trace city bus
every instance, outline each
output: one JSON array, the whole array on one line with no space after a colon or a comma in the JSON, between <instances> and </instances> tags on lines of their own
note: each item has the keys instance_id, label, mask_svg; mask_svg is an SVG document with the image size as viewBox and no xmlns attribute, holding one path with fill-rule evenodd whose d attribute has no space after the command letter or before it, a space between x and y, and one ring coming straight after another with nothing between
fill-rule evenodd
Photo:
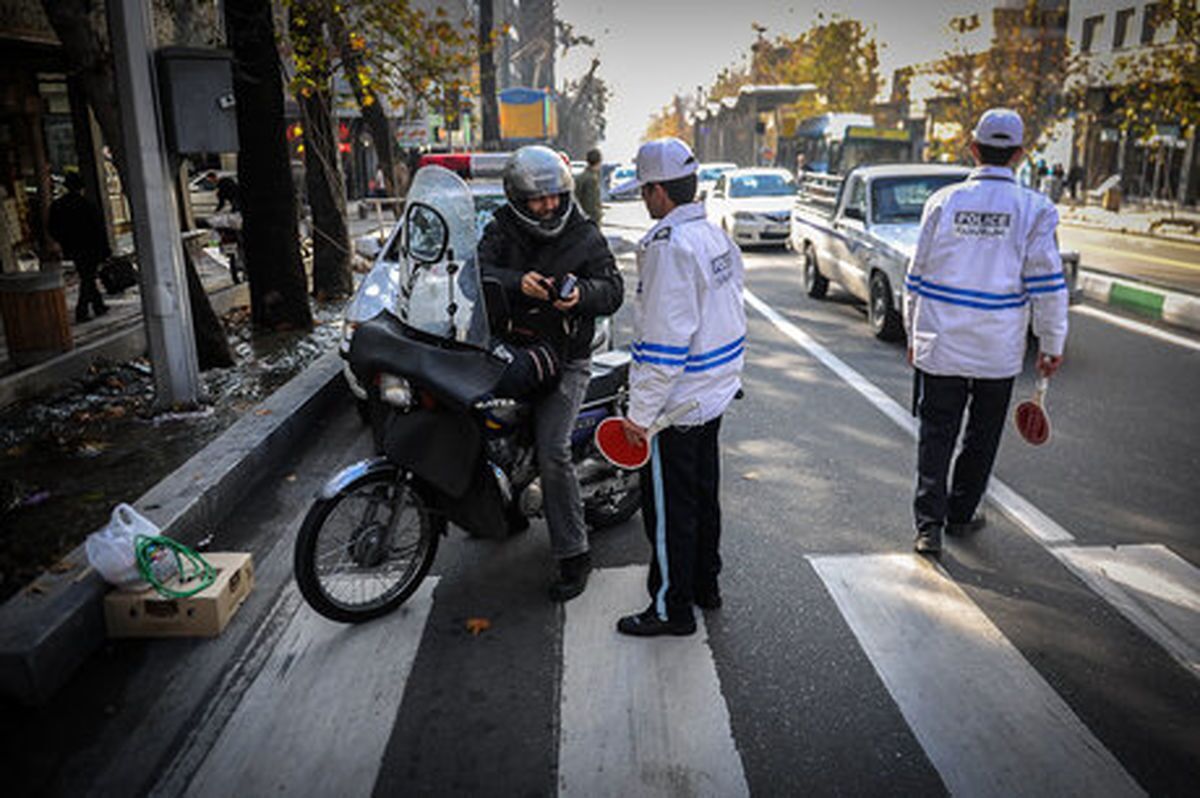
<instances>
[{"instance_id":1,"label":"city bus","mask_svg":"<svg viewBox=\"0 0 1200 798\"><path fill-rule=\"evenodd\" d=\"M844 174L860 164L904 163L913 161L911 133L907 130L876 127L870 115L850 113L829 113L800 120L792 140L793 157L804 155L806 170L820 173Z\"/></svg>"}]
</instances>

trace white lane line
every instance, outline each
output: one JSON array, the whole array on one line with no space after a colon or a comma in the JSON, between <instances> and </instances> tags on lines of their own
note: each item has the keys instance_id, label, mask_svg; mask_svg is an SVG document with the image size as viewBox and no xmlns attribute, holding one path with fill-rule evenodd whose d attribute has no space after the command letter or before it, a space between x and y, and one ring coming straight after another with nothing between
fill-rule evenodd
<instances>
[{"instance_id":1,"label":"white lane line","mask_svg":"<svg viewBox=\"0 0 1200 798\"><path fill-rule=\"evenodd\" d=\"M1051 687L957 585L924 560L907 554L808 557L925 751L952 795L991 796L1036 795L1055 796L1123 796L1144 794L1137 784Z\"/></svg>"},{"instance_id":2,"label":"white lane line","mask_svg":"<svg viewBox=\"0 0 1200 798\"><path fill-rule=\"evenodd\" d=\"M1062 561L1128 619L1155 639L1194 675L1200 675L1200 570L1161 544L1106 547L1064 547L1057 552Z\"/></svg>"},{"instance_id":3,"label":"white lane line","mask_svg":"<svg viewBox=\"0 0 1200 798\"><path fill-rule=\"evenodd\" d=\"M1148 324L1121 317L1097 308L1085 305L1075 305L1070 308L1071 312L1095 318L1136 333L1150 337L1195 351L1200 351L1200 342L1160 329Z\"/></svg>"},{"instance_id":4,"label":"white lane line","mask_svg":"<svg viewBox=\"0 0 1200 798\"><path fill-rule=\"evenodd\" d=\"M297 612L191 782L186 795L198 798L221 795L371 796L384 753L432 604L432 594L437 580L430 577L395 614L364 625L350 626L325 620L305 606Z\"/></svg>"},{"instance_id":5,"label":"white lane line","mask_svg":"<svg viewBox=\"0 0 1200 798\"><path fill-rule=\"evenodd\" d=\"M617 617L646 607L645 565L594 571L586 592L565 606L558 773L560 796L746 796L748 789L702 618L694 635L681 638L631 639L615 631Z\"/></svg>"},{"instance_id":6,"label":"white lane line","mask_svg":"<svg viewBox=\"0 0 1200 798\"><path fill-rule=\"evenodd\" d=\"M915 440L917 434L917 424L912 415L893 399L805 332L780 314L746 288L744 293L747 302L758 311L779 330L798 344L847 383ZM1074 541L1074 537L1064 528L993 475L989 485L988 494L993 503L1029 535L1045 545Z\"/></svg>"},{"instance_id":7,"label":"white lane line","mask_svg":"<svg viewBox=\"0 0 1200 798\"><path fill-rule=\"evenodd\" d=\"M1200 650L1200 623L1193 611L1181 606L1175 611L1162 613L1132 612L1126 610L1131 600L1125 588L1118 584L1099 587L1120 569L1107 568L1084 579L1102 598L1111 603L1152 639L1159 643L1193 675L1200 677L1194 666L1196 651ZM833 371L912 437L917 435L916 420L897 403L859 373L747 289L745 293L746 301L766 317L773 325ZM1021 529L1041 544L1064 565L1083 577L1077 563L1064 556L1063 547L1075 541L1073 535L1030 502L993 475L989 483L988 499ZM1158 578L1175 579L1180 570L1162 557L1153 559L1152 566L1165 568ZM1147 568L1147 560L1139 555L1127 568ZM1132 547L1120 547L1111 558L1115 562L1125 556ZM1124 606L1113 599L1117 596L1126 596Z\"/></svg>"}]
</instances>

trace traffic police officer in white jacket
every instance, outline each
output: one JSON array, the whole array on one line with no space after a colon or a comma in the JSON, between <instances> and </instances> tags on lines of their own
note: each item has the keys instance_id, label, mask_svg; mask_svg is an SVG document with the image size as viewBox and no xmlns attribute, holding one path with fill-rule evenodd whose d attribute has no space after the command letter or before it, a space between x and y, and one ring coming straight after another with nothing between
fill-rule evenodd
<instances>
[{"instance_id":1,"label":"traffic police officer in white jacket","mask_svg":"<svg viewBox=\"0 0 1200 798\"><path fill-rule=\"evenodd\" d=\"M1014 379L1022 369L1030 320L1039 343L1038 370L1049 377L1060 365L1067 332L1068 289L1056 242L1057 211L1046 197L1017 185L1011 167L1023 156L1023 121L1013 110L998 108L983 113L973 133L972 152L979 165L964 182L938 190L925 205L918 242L905 282L905 320L909 343L909 359L915 368L914 407L919 420L918 471L914 508L917 552L939 554L943 533L960 534L983 527L984 519L976 510L986 488L1006 418ZM966 428L948 490L947 481L965 410Z\"/></svg>"},{"instance_id":2,"label":"traffic police officer in white jacket","mask_svg":"<svg viewBox=\"0 0 1200 798\"><path fill-rule=\"evenodd\" d=\"M746 339L746 322L742 296L744 268L738 248L723 231L707 221L703 204L695 202L697 162L689 147L677 138L666 138L643 144L637 155L637 177L617 191L639 186L649 214L659 221L639 243L635 330L626 434L633 439L641 438L658 417L694 403L694 408L651 440L651 459L642 475L643 519L653 551L648 580L651 603L645 611L619 619L618 631L635 636L688 635L696 630L692 604L714 610L722 604L717 577L720 571L719 432L722 414L739 391Z\"/></svg>"}]
</instances>

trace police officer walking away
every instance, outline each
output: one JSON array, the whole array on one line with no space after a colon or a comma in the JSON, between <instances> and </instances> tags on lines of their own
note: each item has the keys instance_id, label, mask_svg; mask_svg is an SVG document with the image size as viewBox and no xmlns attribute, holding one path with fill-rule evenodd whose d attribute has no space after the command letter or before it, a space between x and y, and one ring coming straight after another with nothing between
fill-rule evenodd
<instances>
[{"instance_id":1,"label":"police officer walking away","mask_svg":"<svg viewBox=\"0 0 1200 798\"><path fill-rule=\"evenodd\" d=\"M585 590L591 564L580 490L571 459L571 434L590 379L590 359L595 317L614 314L623 301L623 282L608 244L595 223L584 216L572 199L573 180L567 164L555 151L543 146L526 146L516 151L505 166L503 181L508 203L498 210L479 242L478 255L482 275L500 281L512 303L514 322L538 342L549 344L563 364L562 376L552 390L537 401L534 408L536 448L552 552L559 563L559 576L549 589L552 600L567 601Z\"/></svg>"},{"instance_id":2,"label":"police officer walking away","mask_svg":"<svg viewBox=\"0 0 1200 798\"><path fill-rule=\"evenodd\" d=\"M1068 290L1056 242L1057 211L1045 196L1017 185L1012 168L1023 155L1023 121L1013 110L998 108L983 113L973 133L971 151L978 165L966 181L937 191L926 203L917 245L905 283L905 319L909 343L909 362L915 367L914 402L919 424L917 479L915 501L916 551L936 555L941 552L943 530L951 536L981 529L986 519L976 511L987 485L1007 414L1015 376L1022 370L1029 321L1039 342L1037 370L1048 377L1060 366L1067 332ZM968 420L948 490L947 479L965 411Z\"/></svg>"},{"instance_id":3,"label":"police officer walking away","mask_svg":"<svg viewBox=\"0 0 1200 798\"><path fill-rule=\"evenodd\" d=\"M633 357L626 434L633 440L645 438L647 429L659 416L694 403L696 408L651 440L651 458L642 475L643 521L653 549L647 584L652 603L643 612L619 619L617 631L633 636L690 635L696 628L692 605L714 610L723 604L717 578L720 572L719 435L722 414L740 389L746 331L743 301L743 265L738 248L723 231L706 220L704 206L695 202L697 161L688 146L677 138L665 138L643 144L636 157L637 177L617 190L626 191L638 186L650 216L658 221L640 242L637 253L639 282L635 307Z\"/></svg>"}]
</instances>

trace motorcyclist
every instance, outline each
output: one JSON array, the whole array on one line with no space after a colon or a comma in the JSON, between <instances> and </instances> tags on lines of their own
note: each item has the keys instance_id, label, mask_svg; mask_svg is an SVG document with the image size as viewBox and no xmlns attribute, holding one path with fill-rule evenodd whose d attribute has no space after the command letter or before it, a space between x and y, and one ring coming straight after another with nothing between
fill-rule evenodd
<instances>
[{"instance_id":1,"label":"motorcyclist","mask_svg":"<svg viewBox=\"0 0 1200 798\"><path fill-rule=\"evenodd\" d=\"M532 341L549 344L562 363L560 381L535 401L534 412L536 447L552 551L559 564L559 575L549 588L552 600L567 601L583 592L592 566L579 487L571 459L570 436L586 391L590 370L590 350L596 316L612 315L623 301L623 282L611 252L597 225L583 214L573 200L574 183L567 162L550 148L536 145L519 148L508 161L502 178L508 203L499 209L485 230L477 251L482 275L500 282L510 302L513 327Z\"/></svg>"}]
</instances>

